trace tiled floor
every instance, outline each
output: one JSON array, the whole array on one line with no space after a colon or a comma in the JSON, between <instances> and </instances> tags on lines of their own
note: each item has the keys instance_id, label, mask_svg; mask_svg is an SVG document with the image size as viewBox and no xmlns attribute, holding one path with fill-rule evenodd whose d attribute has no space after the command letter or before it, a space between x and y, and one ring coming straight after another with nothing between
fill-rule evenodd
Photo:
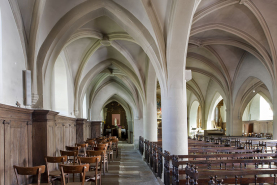
<instances>
[{"instance_id":1,"label":"tiled floor","mask_svg":"<svg viewBox=\"0 0 277 185\"><path fill-rule=\"evenodd\" d=\"M114 159L114 162L109 163L109 172L102 176L102 185L154 185L159 184L157 180L146 163L142 160L142 156L139 154L138 150L134 150L134 146L125 142L120 142L119 145L119 154L118 158Z\"/></svg>"},{"instance_id":2,"label":"tiled floor","mask_svg":"<svg viewBox=\"0 0 277 185\"><path fill-rule=\"evenodd\" d=\"M153 174L149 167L147 165L143 160L141 155L138 150L134 150L134 146L131 144L127 144L127 142L123 141L119 141L119 154L117 159L114 153L114 162L109 163L108 168L108 172L105 173L105 175L102 175L102 185L159 185L159 184L156 178ZM60 185L60 182L56 182L56 184L54 185ZM70 177L70 181L72 182L72 177ZM91 183L91 185L94 185L94 183ZM74 178L77 179L79 178Z\"/></svg>"}]
</instances>

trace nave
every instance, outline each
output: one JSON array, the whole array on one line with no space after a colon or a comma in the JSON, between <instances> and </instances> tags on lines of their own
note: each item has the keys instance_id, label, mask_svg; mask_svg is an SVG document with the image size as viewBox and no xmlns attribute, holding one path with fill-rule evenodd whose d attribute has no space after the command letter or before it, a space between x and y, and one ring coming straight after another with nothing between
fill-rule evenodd
<instances>
[{"instance_id":1,"label":"nave","mask_svg":"<svg viewBox=\"0 0 277 185\"><path fill-rule=\"evenodd\" d=\"M241 140L243 148L247 140L252 140L255 148L245 149L255 153L257 141L265 141L269 144L277 140L277 0L272 0L0 0L0 185L17 185L13 165L24 167L33 167L46 164L44 156L60 157L60 151L87 141L87 138L114 137L133 145L135 149L142 148L140 136L152 143L158 143L162 149L163 156L168 151L173 160L173 155L185 156L202 147L207 148L226 144L212 144L232 139L230 148L236 147L234 138ZM151 153L150 144L143 143L144 150ZM167 178L161 178L162 183L167 183ZM166 172L174 173L171 169Z\"/></svg>"}]
</instances>

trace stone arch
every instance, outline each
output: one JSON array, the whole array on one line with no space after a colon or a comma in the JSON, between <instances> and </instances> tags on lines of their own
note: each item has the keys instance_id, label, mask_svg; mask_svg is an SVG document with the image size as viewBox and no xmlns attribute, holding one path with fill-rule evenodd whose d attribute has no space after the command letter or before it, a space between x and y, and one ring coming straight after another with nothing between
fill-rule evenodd
<instances>
[{"instance_id":1,"label":"stone arch","mask_svg":"<svg viewBox=\"0 0 277 185\"><path fill-rule=\"evenodd\" d=\"M36 74L33 74L34 84L43 84L41 83L48 80L45 78L47 71L48 62L52 63L51 62L60 52L62 48L66 42L76 29L74 31L74 27L80 27L81 20L86 18L91 20L91 17L97 17L102 15L106 15L110 17L126 29L126 30L140 45L144 50L152 62L162 87L164 87L165 82L164 77L164 64L159 63L159 56L157 52L157 48L154 40L150 34L138 20L134 16L130 14L123 8L119 6L115 3L110 1L100 1L97 0L93 1L87 1L79 5L74 8L58 21L54 28L51 31L42 45L37 58L37 73L43 75L38 75L38 81L36 81ZM35 88L34 93L38 93L41 97L44 90L44 86ZM38 104L43 104L47 99L43 100L40 96ZM89 5L93 4L93 6Z\"/></svg>"},{"instance_id":2,"label":"stone arch","mask_svg":"<svg viewBox=\"0 0 277 185\"><path fill-rule=\"evenodd\" d=\"M128 93L128 92L115 82L112 82L106 85L99 91L98 92L93 101L93 103L91 103L91 115L92 115L91 119L94 120L100 120L100 113L104 104L109 100L112 96L117 95L121 97L123 99L129 104L133 111L133 116L134 118L138 118L140 117L138 108L137 107L135 104L134 100L132 98Z\"/></svg>"},{"instance_id":3,"label":"stone arch","mask_svg":"<svg viewBox=\"0 0 277 185\"><path fill-rule=\"evenodd\" d=\"M223 98L219 92L215 92L217 93L215 94L209 108L207 123L207 129L209 129L213 128L212 125L211 120L212 122L214 110L217 105Z\"/></svg>"},{"instance_id":4,"label":"stone arch","mask_svg":"<svg viewBox=\"0 0 277 185\"><path fill-rule=\"evenodd\" d=\"M75 93L76 91L75 98L75 110L78 110L79 114L81 112L82 108L79 102L83 102L82 101L90 83L92 79L96 77L99 73L105 70L109 65L113 64L119 68L126 75L127 75L134 84L138 91L138 96L136 90L129 89L133 97L140 97L143 103L145 98L144 94L140 88L139 82L136 77L134 73L127 67L119 62L112 59L108 59L108 60L103 61L94 66L85 76L81 82L79 86L75 87ZM110 75L106 75L99 81L102 81L107 77ZM135 103L138 104L138 99L134 99ZM90 96L90 100L96 97ZM128 84L125 85L128 87Z\"/></svg>"},{"instance_id":5,"label":"stone arch","mask_svg":"<svg viewBox=\"0 0 277 185\"><path fill-rule=\"evenodd\" d=\"M190 109L189 117L190 121L189 119L189 132L193 131L190 129L198 127L197 126L197 115L198 107L201 106L199 102L195 100L196 101L193 101L191 105L189 111Z\"/></svg>"}]
</instances>

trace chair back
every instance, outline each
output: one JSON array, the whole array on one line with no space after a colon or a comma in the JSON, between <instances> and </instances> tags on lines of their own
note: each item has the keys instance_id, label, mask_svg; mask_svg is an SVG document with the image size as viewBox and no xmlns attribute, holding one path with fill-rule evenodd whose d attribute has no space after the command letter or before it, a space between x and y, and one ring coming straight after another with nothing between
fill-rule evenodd
<instances>
[{"instance_id":1,"label":"chair back","mask_svg":"<svg viewBox=\"0 0 277 185\"><path fill-rule=\"evenodd\" d=\"M95 151L100 150L107 150L107 146L100 146L96 145L98 146L93 148Z\"/></svg>"},{"instance_id":2,"label":"chair back","mask_svg":"<svg viewBox=\"0 0 277 185\"><path fill-rule=\"evenodd\" d=\"M73 163L75 164L77 156L78 156L78 151L66 151L60 150L60 155L63 156L67 156L67 160L69 160L68 156L69 157L73 157Z\"/></svg>"},{"instance_id":3,"label":"chair back","mask_svg":"<svg viewBox=\"0 0 277 185\"><path fill-rule=\"evenodd\" d=\"M81 185L84 185L85 181L85 174L89 169L89 164L85 164L83 165L60 165L60 169L62 174L63 184L64 185L66 185L65 174L72 174L79 173L81 178ZM74 183L74 179L73 177L73 181Z\"/></svg>"},{"instance_id":4,"label":"chair back","mask_svg":"<svg viewBox=\"0 0 277 185\"><path fill-rule=\"evenodd\" d=\"M100 162L101 158L101 155L97 156L91 157L78 157L78 162L79 160L80 164L85 164L96 163Z\"/></svg>"},{"instance_id":5,"label":"chair back","mask_svg":"<svg viewBox=\"0 0 277 185\"><path fill-rule=\"evenodd\" d=\"M16 178L17 184L18 185L19 185L19 180L18 175L36 175L38 176L38 180L37 184L40 185L41 178L41 174L45 172L45 165L38 166L32 167L22 167L14 165L15 166L13 166Z\"/></svg>"},{"instance_id":6,"label":"chair back","mask_svg":"<svg viewBox=\"0 0 277 185\"><path fill-rule=\"evenodd\" d=\"M87 148L88 147L88 143L81 143L83 144L76 143L75 146L78 147L83 148Z\"/></svg>"},{"instance_id":7,"label":"chair back","mask_svg":"<svg viewBox=\"0 0 277 185\"><path fill-rule=\"evenodd\" d=\"M80 150L81 146L74 146L76 147L71 146L67 146L65 147L67 151L73 151Z\"/></svg>"},{"instance_id":8,"label":"chair back","mask_svg":"<svg viewBox=\"0 0 277 185\"><path fill-rule=\"evenodd\" d=\"M94 140L88 140L85 142L89 145L88 146L94 147L96 145L96 141Z\"/></svg>"},{"instance_id":9,"label":"chair back","mask_svg":"<svg viewBox=\"0 0 277 185\"><path fill-rule=\"evenodd\" d=\"M92 150L88 150L87 152L87 156L89 157L100 156L105 156L103 155L107 152L104 150L100 150L96 151Z\"/></svg>"},{"instance_id":10,"label":"chair back","mask_svg":"<svg viewBox=\"0 0 277 185\"><path fill-rule=\"evenodd\" d=\"M67 162L67 156L66 155L64 156L54 157L50 156L46 156L45 158L46 164L49 163L63 163Z\"/></svg>"}]
</instances>

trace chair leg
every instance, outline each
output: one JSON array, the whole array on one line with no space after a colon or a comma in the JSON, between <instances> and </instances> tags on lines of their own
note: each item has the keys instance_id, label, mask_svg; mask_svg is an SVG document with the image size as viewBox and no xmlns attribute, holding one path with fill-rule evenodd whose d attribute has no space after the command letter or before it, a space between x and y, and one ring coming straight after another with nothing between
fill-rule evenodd
<instances>
[{"instance_id":1,"label":"chair leg","mask_svg":"<svg viewBox=\"0 0 277 185\"><path fill-rule=\"evenodd\" d=\"M106 169L108 173L108 162L107 160L107 164L106 167L107 169Z\"/></svg>"},{"instance_id":2,"label":"chair leg","mask_svg":"<svg viewBox=\"0 0 277 185\"><path fill-rule=\"evenodd\" d=\"M103 173L105 176L105 161L103 164Z\"/></svg>"}]
</instances>

